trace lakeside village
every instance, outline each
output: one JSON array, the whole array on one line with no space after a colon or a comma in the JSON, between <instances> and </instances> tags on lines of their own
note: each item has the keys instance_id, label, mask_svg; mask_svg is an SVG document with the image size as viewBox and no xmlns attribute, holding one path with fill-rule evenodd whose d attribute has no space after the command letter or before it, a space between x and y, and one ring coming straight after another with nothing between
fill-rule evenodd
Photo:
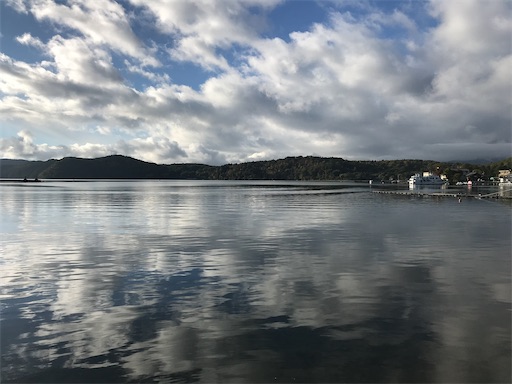
<instances>
[{"instance_id":1,"label":"lakeside village","mask_svg":"<svg viewBox=\"0 0 512 384\"><path fill-rule=\"evenodd\" d=\"M471 197L479 199L484 198L497 198L512 199L512 170L499 170L498 176L486 178L481 174L475 171L456 169L462 171L466 181L456 181L455 186L467 186L467 193L461 193L459 192L455 193L446 191L442 192L423 191L415 187L428 186L449 186L450 182L447 175L430 172L423 172L423 174L415 174L408 179L409 191L397 190L373 190L374 193L394 194L421 197L427 196L430 197L457 197L460 204L463 197ZM470 192L473 185L478 186L489 186L498 185L501 190L483 194L482 193L474 194ZM399 184L402 182L391 180L391 184ZM372 186L372 180L370 180L370 186Z\"/></svg>"},{"instance_id":2,"label":"lakeside village","mask_svg":"<svg viewBox=\"0 0 512 384\"><path fill-rule=\"evenodd\" d=\"M508 186L512 187L512 169L507 169L499 170L497 176L486 177L488 176L475 170L471 171L469 169L455 168L450 170L452 175L448 175L443 173L427 171L420 174L418 173L411 176L408 180L404 180L391 178L388 180L381 180L380 184L403 184L407 183L411 186L424 185L439 185L474 186L508 185ZM453 177L453 173L457 173L457 177ZM374 181L370 180L371 185Z\"/></svg>"},{"instance_id":3,"label":"lakeside village","mask_svg":"<svg viewBox=\"0 0 512 384\"><path fill-rule=\"evenodd\" d=\"M442 186L446 186L450 185L450 180L446 174L438 174L429 171L422 174L418 173L412 176L407 181L410 188L406 191L400 189L396 190L382 189L373 190L374 193L421 197L435 197L440 198L449 197L453 197L457 198L459 203L465 198L471 197L478 199L486 198L507 199L512 199L512 170L499 170L498 176L486 178L483 174L465 169L456 169L461 172L466 181L457 181L453 184L457 186L467 186L466 192L461 192L460 189L456 192L446 190L434 192L434 191L423 190L416 187ZM481 193L471 193L473 185L478 186L500 186L499 191L492 191L489 193L485 193L480 189ZM383 184L393 184L397 185L402 183L402 181L396 180L392 180L388 182L380 182ZM372 179L368 183L372 186Z\"/></svg>"}]
</instances>

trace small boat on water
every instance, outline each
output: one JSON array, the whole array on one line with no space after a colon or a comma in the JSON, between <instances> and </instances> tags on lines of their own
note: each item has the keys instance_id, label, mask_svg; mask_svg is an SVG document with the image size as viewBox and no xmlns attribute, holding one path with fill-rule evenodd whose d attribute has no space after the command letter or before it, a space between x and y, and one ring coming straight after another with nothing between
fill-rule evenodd
<instances>
[{"instance_id":1,"label":"small boat on water","mask_svg":"<svg viewBox=\"0 0 512 384\"><path fill-rule=\"evenodd\" d=\"M447 184L447 181L442 179L437 175L430 173L426 172L422 175L418 174L416 174L410 177L408 182L410 187L425 185L431 185L438 186L442 185Z\"/></svg>"}]
</instances>

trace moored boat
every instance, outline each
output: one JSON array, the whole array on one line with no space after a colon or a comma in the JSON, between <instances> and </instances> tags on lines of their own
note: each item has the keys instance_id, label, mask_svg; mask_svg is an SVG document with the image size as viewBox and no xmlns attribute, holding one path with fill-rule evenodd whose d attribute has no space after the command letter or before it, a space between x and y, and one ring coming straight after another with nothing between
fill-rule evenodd
<instances>
[{"instance_id":1,"label":"moored boat","mask_svg":"<svg viewBox=\"0 0 512 384\"><path fill-rule=\"evenodd\" d=\"M409 186L411 187L423 185L436 185L438 186L442 185L447 184L447 181L442 179L437 175L430 173L424 173L423 175L417 174L414 175L409 178Z\"/></svg>"}]
</instances>

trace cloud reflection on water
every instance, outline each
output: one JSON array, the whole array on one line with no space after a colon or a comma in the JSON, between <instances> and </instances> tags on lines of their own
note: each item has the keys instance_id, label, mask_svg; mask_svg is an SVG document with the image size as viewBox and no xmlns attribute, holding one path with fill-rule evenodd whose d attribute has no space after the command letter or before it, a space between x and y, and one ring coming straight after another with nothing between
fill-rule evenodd
<instances>
[{"instance_id":1,"label":"cloud reflection on water","mask_svg":"<svg viewBox=\"0 0 512 384\"><path fill-rule=\"evenodd\" d=\"M468 201L467 208L488 212L494 220L484 221L467 216L467 209L448 201L419 201L364 194L308 195L262 193L261 188L177 189L143 182L127 192L103 190L65 188L33 191L32 195L19 198L16 188L4 190L2 208L7 221L23 230L9 233L3 242L2 333L2 379L29 381L58 369L64 381L71 381L76 368L102 368L104 381L142 381L154 378L182 381L222 382L263 381L421 381L425 382L468 381L501 381L510 376L510 294L510 260L506 255L510 248L508 207ZM484 236L492 248L480 246L477 236Z\"/></svg>"}]
</instances>

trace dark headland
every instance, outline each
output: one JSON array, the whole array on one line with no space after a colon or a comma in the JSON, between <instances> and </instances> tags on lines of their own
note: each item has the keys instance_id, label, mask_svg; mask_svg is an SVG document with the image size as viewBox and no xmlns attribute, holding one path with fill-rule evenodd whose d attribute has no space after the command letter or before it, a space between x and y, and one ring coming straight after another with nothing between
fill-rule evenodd
<instances>
[{"instance_id":1,"label":"dark headland","mask_svg":"<svg viewBox=\"0 0 512 384\"><path fill-rule=\"evenodd\" d=\"M36 161L4 159L0 159L0 179L11 179L32 181L43 179L186 179L209 180L361 180L406 181L412 174L426 171L445 174L450 182L466 181L468 170L473 177L483 182L494 179L502 169L512 169L512 157L498 161L480 164L448 162L439 162L431 160L386 160L374 161L368 160L354 161L333 157L298 156L275 160L259 161L216 166L201 164L186 163L165 165L147 162L121 155L112 155L104 157L90 159L86 158L67 157L59 160Z\"/></svg>"}]
</instances>

